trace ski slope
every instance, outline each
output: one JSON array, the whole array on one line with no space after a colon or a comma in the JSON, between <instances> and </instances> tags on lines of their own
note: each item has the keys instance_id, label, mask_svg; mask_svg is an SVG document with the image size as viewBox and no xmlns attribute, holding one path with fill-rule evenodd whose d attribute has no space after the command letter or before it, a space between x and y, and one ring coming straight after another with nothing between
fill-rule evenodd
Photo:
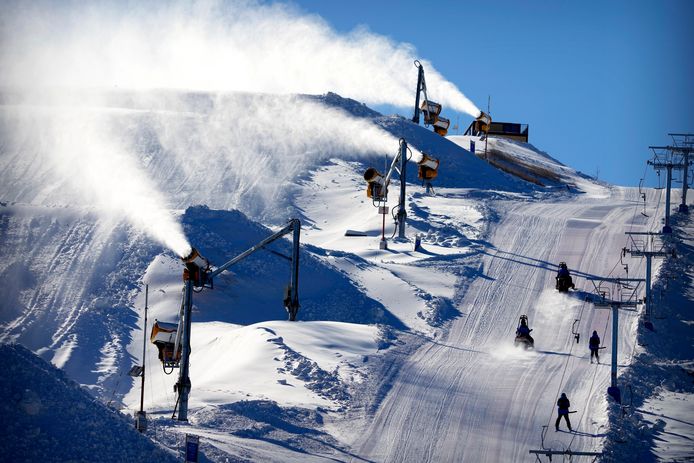
<instances>
[{"instance_id":1,"label":"ski slope","mask_svg":"<svg viewBox=\"0 0 694 463\"><path fill-rule=\"evenodd\" d=\"M153 419L149 437L174 450L186 432L202 435L202 451L211 461L531 461L528 450L541 447L541 426L550 425L545 445L572 450L601 450L605 444L608 424L609 349L603 351L603 365L590 365L586 344L591 331L598 330L605 346L612 345L609 312L583 301L594 288L586 278L624 276L619 257L627 231L657 230L662 212L661 191L648 190L646 216L637 190L597 183L528 144L489 139L489 148L503 155L504 169L497 168L468 152L470 137L443 138L398 116L384 117L351 100L330 94L310 99L342 110L362 124L377 126L442 161L434 197L425 194L413 168L408 170L407 242L389 241L388 251L379 250L382 221L365 192L363 170L388 164L381 153L354 151L340 144L315 147L302 141L275 148L278 135L245 127L242 140L258 139L235 156L226 151L228 118L239 101L272 100L272 96L216 98L205 95L179 95L175 105L148 111L123 105L89 108L132 149L133 161L167 201L167 213L181 223L191 243L218 266L268 235L291 216L302 219L299 323L288 323L280 300L290 269L275 253L288 253L289 243L282 239L215 279L215 288L194 295L191 366L190 423L171 421L176 374L166 376L158 364L156 349L146 341L145 408ZM18 117L43 118L42 110L3 108L1 157L0 256L7 265L1 310L0 341L18 341L62 369L101 400L115 403L128 415L139 407L139 381L126 376L132 364L142 364L144 287L149 284L149 320L175 321L180 305L182 263L141 230L89 203L89 197L69 189L67 180L54 181L31 137L13 132ZM619 365L629 365L636 348L637 313L620 313ZM565 391L577 413L570 415L577 434L554 433L555 401ZM537 349L525 352L512 346L519 315L528 314ZM558 262L566 261L580 290L563 296L552 288ZM644 276L641 260L631 260L629 277ZM397 208L398 179L391 186L388 207ZM41 174L35 184L22 182L33 165ZM582 340L576 345L571 331L577 318ZM385 235L390 239L394 228L388 216ZM422 250L412 248L416 234L422 239ZM346 230L361 231L365 236L345 237ZM180 145L182 134L191 134L190 145ZM540 175L531 182L521 180L521 175ZM191 161L187 147L197 154Z\"/></svg>"},{"instance_id":2,"label":"ski slope","mask_svg":"<svg viewBox=\"0 0 694 463\"><path fill-rule=\"evenodd\" d=\"M604 197L578 196L572 200L557 202L551 199L526 204L495 200L493 207L499 212L500 220L491 226L489 239L482 253L482 274L456 303L463 315L452 321L449 331L436 342L425 342L404 362L387 396L374 414L373 421L354 444L362 458L378 461L528 461L528 450L540 448L541 425L551 425L545 443L557 448L599 452L608 425L606 390L609 383L609 355L603 354L603 365L591 365L588 359L587 338L594 329L600 333L604 346L612 343L608 326L609 311L596 309L581 299L583 292L592 292L592 286L583 276L609 276L618 260L627 230L642 231L644 224L633 224L636 191L620 188L606 188ZM560 392L566 392L577 414L570 415L576 434L554 433L555 403ZM631 312L620 317L619 363L624 364L632 353L637 317ZM535 339L535 350L526 352L513 347L514 330L521 314L528 314ZM563 296L553 289L558 261L566 261L580 291ZM574 319L580 319L581 342L576 344L571 332ZM639 276L644 270L633 265L631 273Z\"/></svg>"}]
</instances>

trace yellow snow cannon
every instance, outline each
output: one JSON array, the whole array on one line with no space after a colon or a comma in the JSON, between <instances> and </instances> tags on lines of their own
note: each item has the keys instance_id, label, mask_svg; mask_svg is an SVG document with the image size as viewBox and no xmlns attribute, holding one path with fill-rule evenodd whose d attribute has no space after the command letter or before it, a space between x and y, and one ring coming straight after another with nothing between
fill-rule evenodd
<instances>
[{"instance_id":1,"label":"yellow snow cannon","mask_svg":"<svg viewBox=\"0 0 694 463\"><path fill-rule=\"evenodd\" d=\"M438 103L428 100L424 100L421 105L421 110L424 116L424 121L425 125L431 125L435 124L438 119L442 109L442 106Z\"/></svg>"},{"instance_id":2,"label":"yellow snow cannon","mask_svg":"<svg viewBox=\"0 0 694 463\"><path fill-rule=\"evenodd\" d=\"M423 153L422 159L418 163L418 178L422 180L428 181L432 180L437 177L439 165L440 161L429 156Z\"/></svg>"},{"instance_id":3,"label":"yellow snow cannon","mask_svg":"<svg viewBox=\"0 0 694 463\"><path fill-rule=\"evenodd\" d=\"M434 131L441 136L446 136L448 129L450 125L450 120L446 118L442 117L439 116L435 122L433 124Z\"/></svg>"},{"instance_id":4,"label":"yellow snow cannon","mask_svg":"<svg viewBox=\"0 0 694 463\"><path fill-rule=\"evenodd\" d=\"M162 363L165 374L170 374L174 368L178 368L181 357L182 348L180 342L176 350L176 338L178 330L178 324L163 322L155 320L151 333L150 340L158 349L158 358Z\"/></svg>"},{"instance_id":5,"label":"yellow snow cannon","mask_svg":"<svg viewBox=\"0 0 694 463\"><path fill-rule=\"evenodd\" d=\"M492 120L490 115L482 111L481 110L481 114L476 119L479 132L484 132L486 135L489 131Z\"/></svg>"},{"instance_id":6,"label":"yellow snow cannon","mask_svg":"<svg viewBox=\"0 0 694 463\"><path fill-rule=\"evenodd\" d=\"M200 254L198 250L192 247L191 253L187 256L182 258L182 260L185 265L183 276L184 281L192 280L194 287L202 287L207 286L208 281L207 276L210 271L210 264L208 260Z\"/></svg>"},{"instance_id":7,"label":"yellow snow cannon","mask_svg":"<svg viewBox=\"0 0 694 463\"><path fill-rule=\"evenodd\" d=\"M364 178L367 182L367 197L371 198L376 201L384 201L387 195L387 188L385 178L373 167L367 169L364 174Z\"/></svg>"}]
</instances>

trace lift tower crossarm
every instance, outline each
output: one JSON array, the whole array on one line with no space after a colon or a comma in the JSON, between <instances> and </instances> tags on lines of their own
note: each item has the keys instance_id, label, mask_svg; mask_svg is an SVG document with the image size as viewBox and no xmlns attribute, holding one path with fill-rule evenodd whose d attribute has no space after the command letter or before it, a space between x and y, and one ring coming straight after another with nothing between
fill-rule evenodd
<instances>
[{"instance_id":1,"label":"lift tower crossarm","mask_svg":"<svg viewBox=\"0 0 694 463\"><path fill-rule=\"evenodd\" d=\"M646 257L646 287L644 319L645 325L649 330L653 328L650 318L653 313L651 291L652 257L666 257L673 254L671 250L666 249L666 245L661 241L655 241L655 237L661 235L661 233L649 232L624 232L629 238L631 243L629 248L624 247L623 252L624 257L628 253L633 257ZM632 236L649 236L648 242L634 240Z\"/></svg>"},{"instance_id":2,"label":"lift tower crossarm","mask_svg":"<svg viewBox=\"0 0 694 463\"><path fill-rule=\"evenodd\" d=\"M676 146L669 145L667 146L649 146L649 149L654 150L666 150L671 152L684 153L694 153L694 147Z\"/></svg>"},{"instance_id":3,"label":"lift tower crossarm","mask_svg":"<svg viewBox=\"0 0 694 463\"><path fill-rule=\"evenodd\" d=\"M679 208L683 212L687 212L686 197L688 186L688 181L687 176L688 168L691 163L688 159L689 152L685 151L683 154L683 162L673 162L673 154L669 147L658 147L650 146L654 153L654 159L647 161L647 164L653 166L654 169L666 169L667 172L666 187L665 222L663 229L663 233L671 233L672 229L670 225L670 200L672 177L672 169L682 169L685 174L683 185L682 203ZM667 155L657 151L668 150ZM660 159L663 157L667 159Z\"/></svg>"}]
</instances>

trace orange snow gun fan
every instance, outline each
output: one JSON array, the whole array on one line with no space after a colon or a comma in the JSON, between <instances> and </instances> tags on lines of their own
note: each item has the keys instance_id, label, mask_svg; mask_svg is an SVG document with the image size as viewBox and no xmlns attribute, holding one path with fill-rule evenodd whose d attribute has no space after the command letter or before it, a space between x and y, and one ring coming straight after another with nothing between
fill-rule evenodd
<instances>
[{"instance_id":1,"label":"orange snow gun fan","mask_svg":"<svg viewBox=\"0 0 694 463\"><path fill-rule=\"evenodd\" d=\"M442 106L438 103L428 100L424 100L421 105L421 110L424 117L424 121L425 125L431 125L435 124L438 119L442 109Z\"/></svg>"},{"instance_id":2,"label":"orange snow gun fan","mask_svg":"<svg viewBox=\"0 0 694 463\"><path fill-rule=\"evenodd\" d=\"M376 201L381 201L385 199L387 195L387 189L384 176L374 168L368 168L364 174L364 178L367 182L367 197L371 198Z\"/></svg>"},{"instance_id":3,"label":"orange snow gun fan","mask_svg":"<svg viewBox=\"0 0 694 463\"><path fill-rule=\"evenodd\" d=\"M434 130L438 135L442 136L446 136L448 129L450 125L450 120L446 118L442 117L438 117L436 121L433 125Z\"/></svg>"},{"instance_id":4,"label":"orange snow gun fan","mask_svg":"<svg viewBox=\"0 0 694 463\"><path fill-rule=\"evenodd\" d=\"M481 110L481 114L476 119L477 124L478 132L484 132L486 136L488 134L491 124L492 120L490 115L482 111Z\"/></svg>"},{"instance_id":5,"label":"orange snow gun fan","mask_svg":"<svg viewBox=\"0 0 694 463\"><path fill-rule=\"evenodd\" d=\"M430 157L423 153L422 159L418 163L418 178L425 181L430 181L437 177L438 173L439 164L439 160Z\"/></svg>"},{"instance_id":6,"label":"orange snow gun fan","mask_svg":"<svg viewBox=\"0 0 694 463\"><path fill-rule=\"evenodd\" d=\"M163 322L155 320L151 333L150 340L158 349L158 358L162 363L165 374L170 374L174 368L178 368L181 357L182 347L179 343L177 352L174 352L175 348L175 341L178 329L178 324Z\"/></svg>"},{"instance_id":7,"label":"orange snow gun fan","mask_svg":"<svg viewBox=\"0 0 694 463\"><path fill-rule=\"evenodd\" d=\"M191 252L187 257L183 257L182 260L185 265L183 276L184 281L191 280L195 287L211 287L211 278L209 282L207 277L210 270L210 262L204 257L194 248L192 248Z\"/></svg>"}]
</instances>

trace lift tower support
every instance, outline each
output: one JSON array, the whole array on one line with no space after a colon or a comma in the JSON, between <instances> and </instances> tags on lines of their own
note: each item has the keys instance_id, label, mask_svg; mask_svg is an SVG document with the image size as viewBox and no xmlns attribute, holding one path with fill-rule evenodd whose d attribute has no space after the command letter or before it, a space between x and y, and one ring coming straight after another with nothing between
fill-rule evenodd
<instances>
[{"instance_id":1,"label":"lift tower support","mask_svg":"<svg viewBox=\"0 0 694 463\"><path fill-rule=\"evenodd\" d=\"M666 169L667 173L666 188L665 223L661 233L667 234L672 233L672 229L670 225L670 203L671 193L672 173L673 169L684 171L683 194L682 203L679 210L687 211L686 200L688 170L691 163L689 156L692 147L668 146L650 146L649 149L653 150L654 156L652 160L646 162L657 170Z\"/></svg>"},{"instance_id":2,"label":"lift tower support","mask_svg":"<svg viewBox=\"0 0 694 463\"><path fill-rule=\"evenodd\" d=\"M400 140L400 152L399 156L400 160L399 176L400 180L400 185L399 206L397 214L398 228L398 236L399 240L406 240L405 231L406 233L406 219L407 215L406 210L406 184L407 154L408 147L405 139L404 138Z\"/></svg>"},{"instance_id":3,"label":"lift tower support","mask_svg":"<svg viewBox=\"0 0 694 463\"><path fill-rule=\"evenodd\" d=\"M669 135L673 138L674 146L672 151L681 155L683 163L687 166L691 165L690 157L694 152L694 134L688 133L671 133ZM686 202L686 198L689 187L689 170L688 166L684 171L683 175L682 200L678 211L686 214L690 211Z\"/></svg>"},{"instance_id":4,"label":"lift tower support","mask_svg":"<svg viewBox=\"0 0 694 463\"><path fill-rule=\"evenodd\" d=\"M214 270L209 270L209 264L194 248L189 259L183 259L186 263L186 271L184 271L184 295L182 307L182 330L180 336L182 350L179 374L179 378L174 388L177 393L178 421L187 421L188 401L191 385L189 374L191 327L191 319L194 288L213 288L213 279L233 265L288 233L293 232L292 257L288 258L291 262L291 270L290 283L284 301L285 307L289 314L289 321L295 321L299 307L298 294L298 273L299 255L300 223L299 219L292 219L286 226L230 260ZM177 351L179 339L178 333L174 352ZM194 260L192 256L197 256Z\"/></svg>"},{"instance_id":5,"label":"lift tower support","mask_svg":"<svg viewBox=\"0 0 694 463\"><path fill-rule=\"evenodd\" d=\"M415 124L419 125L420 121L420 93L424 91L425 102L427 99L426 90L426 86L424 74L424 68L418 60L415 60L414 63L418 70L418 77L416 94L414 110L414 114L412 120Z\"/></svg>"},{"instance_id":6,"label":"lift tower support","mask_svg":"<svg viewBox=\"0 0 694 463\"><path fill-rule=\"evenodd\" d=\"M596 293L593 298L588 297L587 300L592 303L598 308L606 308L608 307L612 309L612 335L611 382L608 390L608 395L612 396L617 403L621 403L621 392L617 384L618 337L618 333L619 309L635 312L638 302L636 295L639 283L645 281L642 279L622 278L610 279L595 277L586 278L593 283ZM604 289L603 283L608 282L613 283L620 297L617 299L610 298L610 291ZM622 291L631 282L638 283L625 295Z\"/></svg>"},{"instance_id":7,"label":"lift tower support","mask_svg":"<svg viewBox=\"0 0 694 463\"><path fill-rule=\"evenodd\" d=\"M666 257L673 254L666 247L663 241L657 238L663 234L655 232L625 232L629 239L629 247L623 248L623 257L628 253L633 257L646 257L645 302L644 318L646 326L652 330L652 323L650 320L653 313L651 292L652 262L652 257Z\"/></svg>"}]
</instances>

